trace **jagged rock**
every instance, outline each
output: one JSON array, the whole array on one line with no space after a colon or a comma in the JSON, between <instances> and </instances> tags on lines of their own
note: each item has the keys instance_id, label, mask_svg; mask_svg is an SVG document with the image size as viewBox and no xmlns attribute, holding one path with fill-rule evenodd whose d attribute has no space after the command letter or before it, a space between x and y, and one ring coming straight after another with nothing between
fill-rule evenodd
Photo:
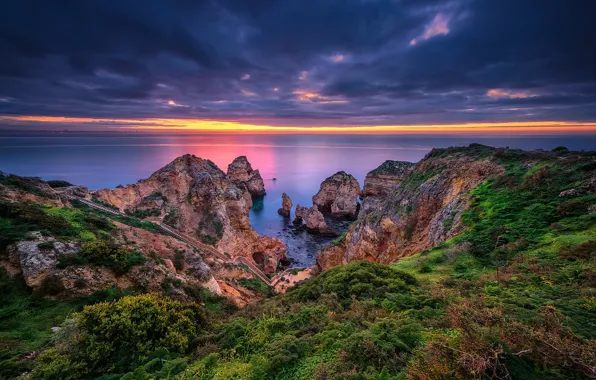
<instances>
[{"instance_id":1,"label":"jagged rock","mask_svg":"<svg viewBox=\"0 0 596 380\"><path fill-rule=\"evenodd\" d=\"M61 194L70 195L85 198L90 198L90 193L87 187L83 186L71 186L65 189L59 189Z\"/></svg>"},{"instance_id":2,"label":"jagged rock","mask_svg":"<svg viewBox=\"0 0 596 380\"><path fill-rule=\"evenodd\" d=\"M361 194L361 198L372 197L384 197L397 188L405 176L407 176L416 164L410 162L387 160L378 167L367 174L364 181L364 185Z\"/></svg>"},{"instance_id":3,"label":"jagged rock","mask_svg":"<svg viewBox=\"0 0 596 380\"><path fill-rule=\"evenodd\" d=\"M293 205L291 198L285 193L282 193L282 208L278 209L278 214L279 214L285 217L289 217L290 215L291 209Z\"/></svg>"},{"instance_id":4,"label":"jagged rock","mask_svg":"<svg viewBox=\"0 0 596 380\"><path fill-rule=\"evenodd\" d=\"M461 220L462 213L469 207L469 191L490 177L504 173L504 168L486 156L486 152L496 149L475 144L467 148L454 148L454 154L446 154L441 151L433 150L404 177L401 185L372 207L368 208L364 207L358 217L358 222L351 225L346 236L345 248L331 248L321 253L322 257L316 259L320 267L326 269L334 265L357 260L366 260L383 263L391 263L401 257L405 257L429 248L456 235L462 231L463 227Z\"/></svg>"},{"instance_id":5,"label":"jagged rock","mask_svg":"<svg viewBox=\"0 0 596 380\"><path fill-rule=\"evenodd\" d=\"M317 254L316 261L317 266L321 271L325 271L334 267L346 264L346 261L344 257L345 251L345 246L341 245L341 246L331 244L323 249Z\"/></svg>"},{"instance_id":6,"label":"jagged rock","mask_svg":"<svg viewBox=\"0 0 596 380\"><path fill-rule=\"evenodd\" d=\"M297 204L295 214L296 212L296 217L293 224L300 224L304 221L309 232L324 234L334 234L334 232L326 223L323 214L319 211L317 207L313 205L314 206L308 208Z\"/></svg>"},{"instance_id":7,"label":"jagged rock","mask_svg":"<svg viewBox=\"0 0 596 380\"><path fill-rule=\"evenodd\" d=\"M286 248L282 242L276 239L260 236L252 229L249 218L249 212L252 205L251 194L242 183L238 186L212 162L192 155L186 155L178 158L153 174L149 178L122 188L97 190L94 195L100 200L115 206L122 210L135 210L150 202L157 208L152 208L152 216L180 231L201 241L232 257L243 256L251 259L254 253L261 252L271 260L278 260L285 256ZM235 160L231 166L235 167L245 159Z\"/></svg>"},{"instance_id":8,"label":"jagged rock","mask_svg":"<svg viewBox=\"0 0 596 380\"><path fill-rule=\"evenodd\" d=\"M20 241L7 247L8 254L10 262L20 265L23 277L27 285L34 288L39 286L45 276L53 273L56 269L59 255L76 254L79 250L78 244L57 242L53 237L45 237L39 232L30 232L27 236L27 240Z\"/></svg>"},{"instance_id":9,"label":"jagged rock","mask_svg":"<svg viewBox=\"0 0 596 380\"><path fill-rule=\"evenodd\" d=\"M251 195L256 197L259 196L264 196L266 193L264 186L263 180L258 170L253 170L253 169L246 156L239 156L228 166L227 177L234 183L238 185L241 184L245 185Z\"/></svg>"},{"instance_id":10,"label":"jagged rock","mask_svg":"<svg viewBox=\"0 0 596 380\"><path fill-rule=\"evenodd\" d=\"M340 171L324 180L321 184L320 189L316 195L312 199L314 204L320 211L330 213L332 216L354 218L357 216L359 207L358 198L360 191L360 186L358 182L353 176L342 171Z\"/></svg>"}]
</instances>

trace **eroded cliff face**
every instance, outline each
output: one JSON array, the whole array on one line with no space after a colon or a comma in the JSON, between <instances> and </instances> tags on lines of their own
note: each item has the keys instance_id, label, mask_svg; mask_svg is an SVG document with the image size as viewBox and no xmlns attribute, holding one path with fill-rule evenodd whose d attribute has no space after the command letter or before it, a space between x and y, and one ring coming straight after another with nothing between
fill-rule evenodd
<instances>
[{"instance_id":1,"label":"eroded cliff face","mask_svg":"<svg viewBox=\"0 0 596 380\"><path fill-rule=\"evenodd\" d=\"M331 247L319 253L317 261L322 269L327 269L338 264L358 260L366 260L383 263L389 263L429 248L458 234L462 229L461 215L468 207L468 192L489 177L502 173L505 169L496 163L491 156L476 154L473 145L452 154L438 154L439 150L434 150L411 169L404 165L404 171L408 172L399 180L392 178L385 184L375 186L381 193L390 189L386 196L381 196L369 207L364 207L360 213L357 221L352 224L341 247ZM391 188L395 182L399 182L399 186Z\"/></svg>"},{"instance_id":2,"label":"eroded cliff face","mask_svg":"<svg viewBox=\"0 0 596 380\"><path fill-rule=\"evenodd\" d=\"M414 169L415 164L410 162L386 160L378 167L367 174L365 178L363 188L360 195L363 200L363 205L366 209L367 204L374 204L376 201L381 200L398 188L403 179Z\"/></svg>"},{"instance_id":3,"label":"eroded cliff face","mask_svg":"<svg viewBox=\"0 0 596 380\"><path fill-rule=\"evenodd\" d=\"M94 195L97 199L110 204L131 215L152 218L160 221L215 248L231 257L242 256L253 259L255 254L263 258L265 272L274 272L280 259L285 256L286 246L277 239L259 235L252 229L249 219L249 211L252 205L251 194L243 183L237 185L211 161L202 159L193 155L186 155L176 159L144 180L122 188L97 190ZM244 161L238 159L233 162Z\"/></svg>"},{"instance_id":4,"label":"eroded cliff face","mask_svg":"<svg viewBox=\"0 0 596 380\"><path fill-rule=\"evenodd\" d=\"M358 198L360 193L360 186L358 182L353 176L341 171L325 179L321 184L320 189L316 195L312 199L314 204L320 211L328 213L335 217L339 217L356 218L359 208Z\"/></svg>"},{"instance_id":5,"label":"eroded cliff face","mask_svg":"<svg viewBox=\"0 0 596 380\"><path fill-rule=\"evenodd\" d=\"M253 170L253 169L246 156L238 156L228 167L227 176L235 185L245 185L251 195L256 197L265 195L266 193L263 180L258 170Z\"/></svg>"}]
</instances>

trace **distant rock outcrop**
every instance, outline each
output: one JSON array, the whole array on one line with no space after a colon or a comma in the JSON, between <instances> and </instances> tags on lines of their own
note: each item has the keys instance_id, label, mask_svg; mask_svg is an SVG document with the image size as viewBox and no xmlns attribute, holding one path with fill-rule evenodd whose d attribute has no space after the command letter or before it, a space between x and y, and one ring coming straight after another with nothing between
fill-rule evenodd
<instances>
[{"instance_id":1,"label":"distant rock outcrop","mask_svg":"<svg viewBox=\"0 0 596 380\"><path fill-rule=\"evenodd\" d=\"M356 218L358 213L359 208L358 197L360 193L360 186L358 182L353 176L342 171L340 171L329 177L322 182L319 191L312 199L314 204L320 211L328 213L335 217L339 217Z\"/></svg>"},{"instance_id":2,"label":"distant rock outcrop","mask_svg":"<svg viewBox=\"0 0 596 380\"><path fill-rule=\"evenodd\" d=\"M364 185L361 194L361 198L372 197L381 197L385 196L398 187L405 176L408 175L415 166L415 164L410 162L387 160L378 167L367 174L364 181Z\"/></svg>"},{"instance_id":3,"label":"distant rock outcrop","mask_svg":"<svg viewBox=\"0 0 596 380\"><path fill-rule=\"evenodd\" d=\"M264 196L266 193L263 180L258 170L253 170L253 169L246 156L239 156L228 166L227 177L234 183L238 185L244 184L253 197Z\"/></svg>"},{"instance_id":4,"label":"distant rock outcrop","mask_svg":"<svg viewBox=\"0 0 596 380\"><path fill-rule=\"evenodd\" d=\"M279 214L285 217L290 217L291 207L292 209L293 204L291 199L286 193L282 193L282 206L278 211Z\"/></svg>"},{"instance_id":5,"label":"distant rock outcrop","mask_svg":"<svg viewBox=\"0 0 596 380\"><path fill-rule=\"evenodd\" d=\"M153 217L188 235L192 236L232 257L242 256L253 259L253 254L258 253L266 258L266 271L274 272L278 262L285 256L286 246L277 239L259 235L252 229L248 215L252 204L251 194L243 184L246 177L241 177L237 168L244 165L245 158L236 159L231 166L237 180L240 178L239 186L212 162L192 155L186 155L176 159L144 180L122 188L97 190L94 195L99 200L110 204L125 212L137 216Z\"/></svg>"},{"instance_id":6,"label":"distant rock outcrop","mask_svg":"<svg viewBox=\"0 0 596 380\"><path fill-rule=\"evenodd\" d=\"M317 207L313 205L313 206L309 208L300 205L296 205L296 217L293 224L300 224L304 221L306 227L309 232L323 234L334 234L333 228L328 227L325 221L323 214L319 211Z\"/></svg>"}]
</instances>

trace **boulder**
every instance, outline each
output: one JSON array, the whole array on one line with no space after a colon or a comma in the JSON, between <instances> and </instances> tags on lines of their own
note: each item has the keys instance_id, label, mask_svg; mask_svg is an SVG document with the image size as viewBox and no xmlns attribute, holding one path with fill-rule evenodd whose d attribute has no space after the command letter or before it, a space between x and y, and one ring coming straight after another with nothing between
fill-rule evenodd
<instances>
[{"instance_id":1,"label":"boulder","mask_svg":"<svg viewBox=\"0 0 596 380\"><path fill-rule=\"evenodd\" d=\"M306 228L309 232L323 234L334 234L334 232L326 223L323 215L315 205L309 208L300 205L296 205L296 217L293 224L302 224L303 220L306 225Z\"/></svg>"},{"instance_id":2,"label":"boulder","mask_svg":"<svg viewBox=\"0 0 596 380\"><path fill-rule=\"evenodd\" d=\"M20 241L7 247L10 262L20 266L25 282L28 286L35 288L39 286L44 277L53 273L57 267L59 255L76 254L79 250L78 244L57 242L53 237L45 237L39 232L30 232L27 236L27 240Z\"/></svg>"}]
</instances>

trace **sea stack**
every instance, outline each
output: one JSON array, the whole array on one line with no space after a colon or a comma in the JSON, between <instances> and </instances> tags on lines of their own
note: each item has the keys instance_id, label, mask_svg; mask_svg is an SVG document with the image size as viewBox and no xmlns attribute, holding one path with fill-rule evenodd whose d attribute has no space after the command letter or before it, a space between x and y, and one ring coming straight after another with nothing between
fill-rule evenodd
<instances>
[{"instance_id":1,"label":"sea stack","mask_svg":"<svg viewBox=\"0 0 596 380\"><path fill-rule=\"evenodd\" d=\"M299 225L304 221L307 230L312 233L326 234L335 234L332 228L328 227L326 223L323 215L314 204L311 208L308 208L297 204L296 209L296 217L293 223Z\"/></svg>"},{"instance_id":2,"label":"sea stack","mask_svg":"<svg viewBox=\"0 0 596 380\"><path fill-rule=\"evenodd\" d=\"M228 166L227 176L235 185L245 185L250 195L254 197L264 196L266 193L263 180L258 170L253 170L251 165L246 156L239 156L230 164Z\"/></svg>"},{"instance_id":3,"label":"sea stack","mask_svg":"<svg viewBox=\"0 0 596 380\"><path fill-rule=\"evenodd\" d=\"M327 178L321 183L319 192L312 198L314 204L320 211L328 213L335 217L345 217L351 219L356 219L359 208L358 198L360 193L360 186L357 180L351 175L341 171Z\"/></svg>"},{"instance_id":4,"label":"sea stack","mask_svg":"<svg viewBox=\"0 0 596 380\"><path fill-rule=\"evenodd\" d=\"M291 207L292 209L293 204L291 199L286 193L282 193L282 206L278 211L279 214L285 217L290 217Z\"/></svg>"}]
</instances>

